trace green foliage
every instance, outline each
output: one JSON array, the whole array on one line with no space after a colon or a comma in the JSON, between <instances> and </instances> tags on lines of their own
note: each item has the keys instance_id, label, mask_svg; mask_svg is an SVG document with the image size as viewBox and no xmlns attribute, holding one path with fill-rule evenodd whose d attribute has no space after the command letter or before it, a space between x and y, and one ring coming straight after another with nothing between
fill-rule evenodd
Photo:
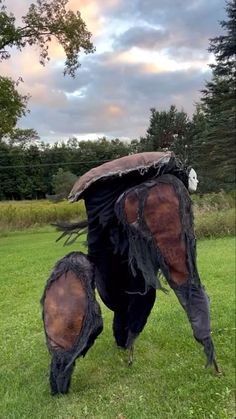
<instances>
[{"instance_id":1,"label":"green foliage","mask_svg":"<svg viewBox=\"0 0 236 419\"><path fill-rule=\"evenodd\" d=\"M0 76L0 142L3 137L12 133L15 126L19 118L25 115L26 111L27 100L27 96L22 96L24 95L19 94L16 88L17 83L12 80L11 78L5 77Z\"/></svg>"},{"instance_id":2,"label":"green foliage","mask_svg":"<svg viewBox=\"0 0 236 419\"><path fill-rule=\"evenodd\" d=\"M206 166L202 168L208 171L208 175L214 182L213 186L215 191L221 188L231 190L235 183L235 174L236 152L235 146L236 128L235 111L236 113L236 80L235 76L236 40L235 34L236 20L236 5L235 1L229 1L226 8L228 19L220 23L226 34L211 39L209 50L215 54L216 63L211 65L213 74L212 80L206 83L203 93L202 101L207 123L207 128L203 133L204 142L201 153L208 157L204 162Z\"/></svg>"},{"instance_id":3,"label":"green foliage","mask_svg":"<svg viewBox=\"0 0 236 419\"><path fill-rule=\"evenodd\" d=\"M61 168L60 167L55 175L53 175L52 181L52 185L54 192L60 199L64 199L68 197L70 191L71 191L72 187L77 179L78 178L74 174L69 171L65 171Z\"/></svg>"},{"instance_id":4,"label":"green foliage","mask_svg":"<svg viewBox=\"0 0 236 419\"><path fill-rule=\"evenodd\" d=\"M64 73L73 76L80 65L78 60L81 49L86 53L91 53L95 50L90 40L91 34L87 29L85 23L81 17L80 12L73 12L67 9L68 0L38 0L34 3L30 4L27 14L22 17L22 26L17 26L15 16L8 12L2 0L1 1L2 4L0 12L0 58L5 59L11 57L8 48L17 47L20 51L27 45L33 46L37 45L40 51L40 63L44 65L49 59L48 46L53 37L63 47L66 57Z\"/></svg>"},{"instance_id":5,"label":"green foliage","mask_svg":"<svg viewBox=\"0 0 236 419\"><path fill-rule=\"evenodd\" d=\"M182 110L178 111L175 105L171 105L170 109L167 111L159 111L154 108L151 109L151 113L149 126L146 137L142 138L141 141L142 151L162 151L170 149L176 153L182 160L186 160L187 155L188 139L188 133L190 125L190 121L186 113Z\"/></svg>"},{"instance_id":6,"label":"green foliage","mask_svg":"<svg viewBox=\"0 0 236 419\"><path fill-rule=\"evenodd\" d=\"M5 141L10 144L13 145L27 146L31 143L37 144L39 140L39 136L35 129L26 129L16 128L12 130L12 131L7 137L6 135Z\"/></svg>"},{"instance_id":7,"label":"green foliage","mask_svg":"<svg viewBox=\"0 0 236 419\"><path fill-rule=\"evenodd\" d=\"M60 397L52 397L49 390L48 377L50 358L46 347L39 301L47 279L53 266L58 259L73 250L87 250L77 243L67 248L63 247L60 242L56 244L57 232L44 232L35 234L24 232L12 234L5 238L1 238L0 254L1 262L0 287L2 296L0 303L1 316L0 329L2 340L0 355L1 370L0 377L0 407L1 417L5 419L24 419L32 417L36 419L114 419L228 419L234 417L235 352L234 291L235 268L234 263L234 240L230 238L201 241L198 245L198 262L201 276L210 298L211 306L212 334L215 344L218 361L223 371L222 377L216 377L211 369L204 369L205 358L201 345L194 341L189 324L183 311L172 292L166 295L158 291L157 300L143 332L135 344L133 367L127 367L127 353L116 348L112 334L112 313L101 303L104 322L104 330L86 356L78 360L72 379L72 388L68 395Z\"/></svg>"},{"instance_id":8,"label":"green foliage","mask_svg":"<svg viewBox=\"0 0 236 419\"><path fill-rule=\"evenodd\" d=\"M0 0L0 61L6 59L10 58L9 48L15 47L21 50L27 45L39 47L40 53L40 62L43 66L49 59L48 51L51 40L54 39L63 47L66 57L64 74L68 74L74 77L77 69L80 65L79 60L79 54L82 49L86 54L94 52L94 47L90 40L91 34L87 29L85 23L81 17L80 12L73 12L66 8L69 0L38 0L30 5L27 14L22 17L22 25L18 26L16 22L16 18L13 14L8 12L3 0ZM0 141L5 135L12 140L19 140L19 136L24 141L37 137L35 130L21 130L14 129L19 118L25 115L28 97L19 94L16 89L18 82L15 82L10 78L0 76Z\"/></svg>"},{"instance_id":9,"label":"green foliage","mask_svg":"<svg viewBox=\"0 0 236 419\"><path fill-rule=\"evenodd\" d=\"M228 19L220 22L221 27L225 30L224 34L214 38L210 39L210 44L209 51L214 53L216 58L216 64L211 65L215 74L219 76L227 77L229 82L235 82L235 65L236 43L235 29L236 19L236 4L234 0L229 0L231 1L226 1L226 10Z\"/></svg>"},{"instance_id":10,"label":"green foliage","mask_svg":"<svg viewBox=\"0 0 236 419\"><path fill-rule=\"evenodd\" d=\"M139 145L136 149L141 151L162 150L171 149L182 160L195 168L200 179L199 190L205 192L218 191L222 189L231 190L235 188L235 174L236 152L235 142L236 134L236 80L235 76L236 40L235 34L236 20L236 1L227 1L226 8L228 19L220 23L224 31L224 34L211 39L209 51L215 54L216 63L211 65L212 71L212 80L207 82L205 87L202 91L203 95L201 100L201 104L196 106L196 110L191 120L183 110L179 112L173 104L168 111L159 111L151 108L151 115L146 137L142 138Z\"/></svg>"},{"instance_id":11,"label":"green foliage","mask_svg":"<svg viewBox=\"0 0 236 419\"><path fill-rule=\"evenodd\" d=\"M10 139L0 142L0 200L7 199L41 199L53 194L53 186L52 181L53 177L57 172L59 167L63 167L63 170L71 172L78 177L93 167L113 159L129 154L132 150L130 145L117 139L113 140L109 140L102 138L96 141L83 141L79 142L76 138L70 139L67 144L54 144L53 146L42 143L31 143L30 138L35 133L30 130L20 130L21 138L17 133L15 139Z\"/></svg>"}]
</instances>

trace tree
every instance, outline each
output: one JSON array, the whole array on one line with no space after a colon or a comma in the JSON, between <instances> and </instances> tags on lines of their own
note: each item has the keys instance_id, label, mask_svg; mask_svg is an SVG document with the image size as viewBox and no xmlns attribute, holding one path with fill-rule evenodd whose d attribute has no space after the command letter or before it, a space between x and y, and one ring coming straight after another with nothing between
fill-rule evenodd
<instances>
[{"instance_id":1,"label":"tree","mask_svg":"<svg viewBox=\"0 0 236 419\"><path fill-rule=\"evenodd\" d=\"M229 82L235 82L235 65L236 43L236 35L235 31L236 19L236 4L235 0L231 1L226 1L226 11L228 16L228 20L221 21L220 24L222 28L226 31L226 33L217 37L210 39L209 51L215 53L216 63L210 65L213 69L215 75L226 77Z\"/></svg>"},{"instance_id":2,"label":"tree","mask_svg":"<svg viewBox=\"0 0 236 419\"><path fill-rule=\"evenodd\" d=\"M6 59L10 57L9 48L15 47L21 50L27 45L38 45L40 52L40 62L43 66L49 59L48 46L53 37L63 47L66 57L64 73L73 76L80 65L79 60L79 53L83 50L86 54L94 52L94 48L90 39L92 34L87 30L86 25L81 16L79 11L75 12L66 9L69 0L38 0L30 5L27 14L22 17L22 25L17 27L15 16L7 11L6 7L3 3L4 0L0 0L1 7L0 14L0 59Z\"/></svg>"},{"instance_id":3,"label":"tree","mask_svg":"<svg viewBox=\"0 0 236 419\"><path fill-rule=\"evenodd\" d=\"M4 136L12 134L14 128L19 118L26 114L27 96L24 96L18 93L16 89L17 82L14 81L10 78L0 76L0 141Z\"/></svg>"},{"instance_id":4,"label":"tree","mask_svg":"<svg viewBox=\"0 0 236 419\"><path fill-rule=\"evenodd\" d=\"M77 179L78 178L74 174L69 171L65 171L61 168L60 167L55 175L53 175L52 184L54 191L57 197L61 199L67 198L71 190L73 185Z\"/></svg>"},{"instance_id":5,"label":"tree","mask_svg":"<svg viewBox=\"0 0 236 419\"><path fill-rule=\"evenodd\" d=\"M39 136L36 130L32 129L28 129L14 128L5 139L6 142L13 145L13 144L22 146L23 147L27 146L32 143L34 143L39 140Z\"/></svg>"},{"instance_id":6,"label":"tree","mask_svg":"<svg viewBox=\"0 0 236 419\"><path fill-rule=\"evenodd\" d=\"M140 139L140 143L142 151L160 151L171 150L175 152L178 156L184 160L187 158L186 152L187 148L186 146L188 141L188 133L190 125L190 121L187 115L184 111L178 111L175 105L171 105L168 111L159 111L154 108L151 109L151 113L149 126L146 137Z\"/></svg>"},{"instance_id":7,"label":"tree","mask_svg":"<svg viewBox=\"0 0 236 419\"><path fill-rule=\"evenodd\" d=\"M207 129L204 133L204 153L207 157L207 171L208 177L215 180L215 189L220 188L233 189L235 180L235 143L236 127L235 123L236 101L235 97L236 89L236 73L235 69L236 47L236 38L235 34L236 22L236 5L235 1L230 1L226 3L226 10L228 19L220 23L225 32L223 35L211 39L210 44L209 51L215 54L216 63L211 65L212 71L212 80L208 82L202 92L203 93L202 102L207 122Z\"/></svg>"},{"instance_id":8,"label":"tree","mask_svg":"<svg viewBox=\"0 0 236 419\"><path fill-rule=\"evenodd\" d=\"M112 159L121 157L128 154L133 151L129 144L117 139L111 141L104 138L94 141L83 141L79 142L76 138L71 139L66 143L47 144L37 141L32 142L31 137L35 138L35 132L32 130L20 130L16 129L12 138L4 138L0 143L0 199L41 199L47 196L53 200L58 199L66 198L70 190L77 178L93 167Z\"/></svg>"}]
</instances>

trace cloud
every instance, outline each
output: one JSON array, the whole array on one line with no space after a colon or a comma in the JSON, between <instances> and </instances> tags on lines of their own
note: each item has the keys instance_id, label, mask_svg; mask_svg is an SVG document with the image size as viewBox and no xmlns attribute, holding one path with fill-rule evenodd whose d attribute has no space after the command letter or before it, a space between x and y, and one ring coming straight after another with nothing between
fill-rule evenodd
<instances>
[{"instance_id":1,"label":"cloud","mask_svg":"<svg viewBox=\"0 0 236 419\"><path fill-rule=\"evenodd\" d=\"M194 103L199 99L205 80L211 77L207 66L210 57L207 51L209 40L221 31L218 21L225 17L223 0L193 0L189 2L182 0L134 0L130 1L120 0L70 0L69 5L74 11L79 9L89 31L93 32L93 40L97 49L95 54L80 57L82 65L74 79L63 76L64 56L61 48L54 42L50 49L51 60L44 68L38 63L38 49L26 48L21 52L13 51L11 60L1 64L1 74L11 75L15 79L22 75L24 82L19 87L23 93L28 93L32 96L29 105L32 112L20 121L20 126L37 129L43 140L68 138L73 135L90 138L98 136L138 138L144 135L149 123L150 108L165 109L174 103L179 109L183 107L190 115L194 108ZM19 2L8 0L8 6L20 16L31 0L23 0Z\"/></svg>"},{"instance_id":2,"label":"cloud","mask_svg":"<svg viewBox=\"0 0 236 419\"><path fill-rule=\"evenodd\" d=\"M167 45L169 39L169 35L166 30L161 29L157 29L140 25L139 26L133 27L129 29L125 32L121 34L121 36L115 38L114 44L114 48L117 48L122 50L129 49L134 46L139 47L145 49L158 49L163 48L163 46Z\"/></svg>"},{"instance_id":3,"label":"cloud","mask_svg":"<svg viewBox=\"0 0 236 419\"><path fill-rule=\"evenodd\" d=\"M225 15L223 0L210 0L206 2L202 0L193 0L189 3L184 0L167 0L163 2L159 0L146 0L145 2L140 0L135 0L132 2L127 2L120 11L120 16L130 17L133 25L114 39L114 48L121 50L126 50L134 47L138 47L147 50L154 50L159 51L165 49L169 56L179 61L188 57L192 58L197 56L206 58L208 54L207 49L209 45L209 38L216 36L221 30L219 22Z\"/></svg>"},{"instance_id":4,"label":"cloud","mask_svg":"<svg viewBox=\"0 0 236 419\"><path fill-rule=\"evenodd\" d=\"M32 103L31 122L40 121L39 130L45 134L50 130L54 131L58 137L63 136L82 135L89 133L96 135L101 133L113 137L123 137L138 138L143 135L148 127L150 108L167 109L173 102L179 107L191 112L193 108L193 102L198 99L199 90L203 83L204 75L195 70L190 70L175 72L173 78L173 72L157 73L148 73L142 64L132 64L125 66L114 64L111 59L108 66L108 53L98 57L90 57L86 67L81 69L80 90L85 89L86 95L71 95L66 98L66 104L59 101L52 107L45 107L41 104ZM54 74L55 90L61 78L56 70ZM90 70L90 82L88 83L85 75ZM96 71L91 71L96 66ZM84 80L84 85L81 81Z\"/></svg>"}]
</instances>

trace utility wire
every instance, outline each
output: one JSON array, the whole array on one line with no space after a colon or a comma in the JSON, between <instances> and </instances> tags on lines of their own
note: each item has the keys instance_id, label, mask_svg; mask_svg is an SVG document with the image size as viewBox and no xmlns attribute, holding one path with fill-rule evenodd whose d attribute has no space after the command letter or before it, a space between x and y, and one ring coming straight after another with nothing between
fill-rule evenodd
<instances>
[{"instance_id":1,"label":"utility wire","mask_svg":"<svg viewBox=\"0 0 236 419\"><path fill-rule=\"evenodd\" d=\"M109 161L111 160L105 159L103 160L93 160L87 161L67 162L49 163L34 164L24 165L14 165L0 166L0 170L18 168L31 168L40 167L57 166L57 165L61 166L78 164L82 165L82 166L87 164L94 163L104 163Z\"/></svg>"}]
</instances>

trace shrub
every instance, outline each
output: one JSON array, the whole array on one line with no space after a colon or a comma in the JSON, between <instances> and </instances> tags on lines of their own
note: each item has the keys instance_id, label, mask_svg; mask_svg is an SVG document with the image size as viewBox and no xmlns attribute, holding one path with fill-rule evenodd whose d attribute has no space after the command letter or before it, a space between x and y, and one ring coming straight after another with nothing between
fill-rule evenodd
<instances>
[{"instance_id":1,"label":"shrub","mask_svg":"<svg viewBox=\"0 0 236 419\"><path fill-rule=\"evenodd\" d=\"M64 199L68 197L70 191L71 191L72 187L76 181L78 179L76 175L75 175L69 171L65 171L61 168L60 167L55 175L53 175L52 184L54 191L58 199Z\"/></svg>"}]
</instances>

